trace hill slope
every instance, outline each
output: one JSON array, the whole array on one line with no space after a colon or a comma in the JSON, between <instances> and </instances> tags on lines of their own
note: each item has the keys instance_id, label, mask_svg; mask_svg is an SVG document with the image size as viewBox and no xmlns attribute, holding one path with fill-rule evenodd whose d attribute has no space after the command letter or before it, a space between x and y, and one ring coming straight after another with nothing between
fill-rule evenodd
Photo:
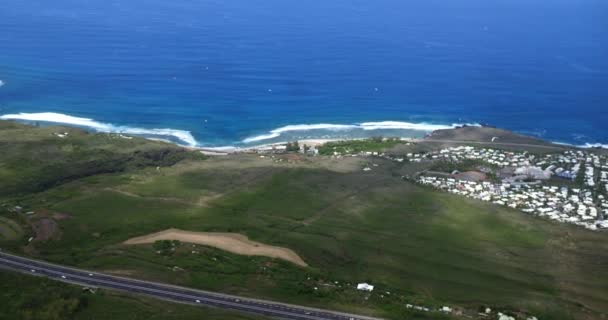
<instances>
[{"instance_id":1,"label":"hill slope","mask_svg":"<svg viewBox=\"0 0 608 320\"><path fill-rule=\"evenodd\" d=\"M406 308L407 303L437 308L448 305L474 316L479 308L489 306L494 310L506 310L522 315L531 314L543 319L598 319L608 310L608 278L604 275L608 265L608 235L530 217L516 211L431 190L402 180L399 172L409 165L376 158L344 158L291 156L287 162L277 158L240 154L201 160L184 151L184 159L164 168L141 165L126 165L106 173L91 172L29 193L0 192L0 214L21 223L26 232L22 239L0 242L2 247L50 261L113 273L232 293L399 319L414 317L444 317L438 314L418 313ZM128 239L168 229L175 228L192 231L240 233L255 241L291 249L308 263L310 267L299 267L284 261L261 257L242 256L199 245L181 243L128 246L121 243ZM83 134L79 141L93 150L112 150L113 155L132 154L133 150L162 150L173 147L152 142ZM17 145L43 145L51 150L55 164L71 157L71 151L64 149L68 140L29 133L50 129L22 128L23 133L9 138ZM17 147L0 157L0 168L7 168L6 162L18 168L19 159L30 161L40 156L38 148ZM50 237L27 244L24 239L32 234L31 224L44 218L58 225ZM375 291L370 294L355 290L356 283L365 281L376 285ZM36 179L36 171L5 170L19 181L21 176ZM36 213L29 216L7 212L16 204ZM44 166L44 161L34 162L35 167Z\"/></svg>"},{"instance_id":2,"label":"hill slope","mask_svg":"<svg viewBox=\"0 0 608 320\"><path fill-rule=\"evenodd\" d=\"M544 140L528 136L518 134L498 128L488 127L465 126L457 128L441 130L437 130L433 132L424 139L429 140L442 140L463 141L486 142L495 142L504 143L542 145L550 145L552 144Z\"/></svg>"}]
</instances>

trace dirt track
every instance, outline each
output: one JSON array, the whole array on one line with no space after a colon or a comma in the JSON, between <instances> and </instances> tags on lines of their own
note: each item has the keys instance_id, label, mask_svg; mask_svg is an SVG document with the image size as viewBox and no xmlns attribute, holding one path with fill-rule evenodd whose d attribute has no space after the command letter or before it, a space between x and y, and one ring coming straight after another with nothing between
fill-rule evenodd
<instances>
[{"instance_id":1,"label":"dirt track","mask_svg":"<svg viewBox=\"0 0 608 320\"><path fill-rule=\"evenodd\" d=\"M131 245L152 243L159 240L178 240L184 242L199 244L214 247L223 250L242 255L263 256L285 260L304 267L309 266L295 252L290 249L272 246L250 240L244 235L233 233L193 232L175 229L168 229L163 231L139 237L132 238L124 242L124 244Z\"/></svg>"}]
</instances>

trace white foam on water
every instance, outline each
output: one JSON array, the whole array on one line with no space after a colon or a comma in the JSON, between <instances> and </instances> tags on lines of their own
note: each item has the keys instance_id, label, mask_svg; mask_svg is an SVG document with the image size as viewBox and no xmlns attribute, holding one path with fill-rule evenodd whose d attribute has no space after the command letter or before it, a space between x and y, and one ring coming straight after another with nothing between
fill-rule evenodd
<instances>
[{"instance_id":1,"label":"white foam on water","mask_svg":"<svg viewBox=\"0 0 608 320\"><path fill-rule=\"evenodd\" d=\"M77 117L59 113L46 112L40 113L29 113L7 114L0 116L0 119L9 120L36 121L71 125L89 128L99 132L120 133L146 136L163 137L171 137L193 147L198 145L196 140L189 131L168 128L154 129L142 128L123 126L118 126L111 124L99 122L92 119Z\"/></svg>"},{"instance_id":2,"label":"white foam on water","mask_svg":"<svg viewBox=\"0 0 608 320\"><path fill-rule=\"evenodd\" d=\"M599 148L608 149L608 144L597 143L593 143L577 144L568 143L556 141L551 141L551 143L564 146L576 148L587 148L585 149L594 148Z\"/></svg>"},{"instance_id":3,"label":"white foam on water","mask_svg":"<svg viewBox=\"0 0 608 320\"><path fill-rule=\"evenodd\" d=\"M305 124L289 125L270 131L276 133L280 133L294 131L322 130L328 130L335 131L352 129L358 127L354 125L332 124L325 124Z\"/></svg>"},{"instance_id":4,"label":"white foam on water","mask_svg":"<svg viewBox=\"0 0 608 320\"><path fill-rule=\"evenodd\" d=\"M571 147L576 147L578 146L570 143L561 142L557 141L549 141L553 144L561 145Z\"/></svg>"},{"instance_id":5,"label":"white foam on water","mask_svg":"<svg viewBox=\"0 0 608 320\"><path fill-rule=\"evenodd\" d=\"M584 145L580 145L579 147L584 148L599 148L608 149L608 144L596 143L585 143Z\"/></svg>"},{"instance_id":6,"label":"white foam on water","mask_svg":"<svg viewBox=\"0 0 608 320\"><path fill-rule=\"evenodd\" d=\"M416 123L395 121L383 121L381 122L368 122L360 123L359 126L364 130L385 130L389 129L406 130L428 131L432 131L444 129L450 129L464 125L462 124L458 124L446 125L425 123L425 122L420 123ZM476 123L471 125L477 125Z\"/></svg>"},{"instance_id":7,"label":"white foam on water","mask_svg":"<svg viewBox=\"0 0 608 320\"><path fill-rule=\"evenodd\" d=\"M358 127L355 125L328 124L327 124L320 123L322 124L305 124L289 125L272 130L267 134L260 135L247 138L243 140L244 143L248 143L260 141L267 140L279 137L282 133L298 131L321 130L339 131L342 130L354 129Z\"/></svg>"},{"instance_id":8,"label":"white foam on water","mask_svg":"<svg viewBox=\"0 0 608 320\"><path fill-rule=\"evenodd\" d=\"M177 140L183 144L192 147L196 147L200 145L189 131L167 128L143 128L124 126L120 126L108 123L99 122L92 119L72 116L64 114L51 112L42 112L40 113L22 113L1 115L0 119L9 120L35 121L78 126L92 129L99 132L118 133L138 135L153 139L165 141ZM378 122L365 122L353 124L333 124L329 123L288 125L274 129L264 134L245 138L242 142L246 144L279 138L282 134L292 132L303 132L315 130L335 131L336 132L340 131L361 130L365 131L378 130L410 130L428 132L443 129L449 129L464 125L473 126L479 126L479 124L453 124L449 125L426 123L425 122L417 123L397 121L382 121ZM230 150L234 148L233 146L226 146L225 150Z\"/></svg>"},{"instance_id":9,"label":"white foam on water","mask_svg":"<svg viewBox=\"0 0 608 320\"><path fill-rule=\"evenodd\" d=\"M199 149L203 150L218 152L235 152L241 150L241 148L234 146L221 146L217 147L208 147L201 148Z\"/></svg>"},{"instance_id":10,"label":"white foam on water","mask_svg":"<svg viewBox=\"0 0 608 320\"><path fill-rule=\"evenodd\" d=\"M282 136L280 135L287 132L320 130L339 131L356 130L363 130L367 131L376 130L411 130L428 132L443 129L450 129L465 125L474 126L479 126L479 124L456 124L446 125L426 123L416 123L396 121L383 121L379 122L366 122L354 124L328 124L324 123L318 124L305 124L289 125L272 130L268 133L260 135L249 137L241 141L244 143L250 143L273 139Z\"/></svg>"},{"instance_id":11,"label":"white foam on water","mask_svg":"<svg viewBox=\"0 0 608 320\"><path fill-rule=\"evenodd\" d=\"M244 143L248 143L266 140L276 138L280 136L280 133L273 133L269 134L250 137L243 140Z\"/></svg>"}]
</instances>

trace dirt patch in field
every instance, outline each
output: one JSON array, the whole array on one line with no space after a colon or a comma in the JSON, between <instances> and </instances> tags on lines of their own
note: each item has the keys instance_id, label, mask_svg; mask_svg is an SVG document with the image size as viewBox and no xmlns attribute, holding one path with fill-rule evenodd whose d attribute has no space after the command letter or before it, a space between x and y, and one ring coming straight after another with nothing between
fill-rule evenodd
<instances>
[{"instance_id":1,"label":"dirt patch in field","mask_svg":"<svg viewBox=\"0 0 608 320\"><path fill-rule=\"evenodd\" d=\"M287 153L289 154L278 155L277 158L280 159L281 159L290 163L296 163L301 162L308 159L304 156L304 155L292 153Z\"/></svg>"},{"instance_id":2,"label":"dirt patch in field","mask_svg":"<svg viewBox=\"0 0 608 320\"><path fill-rule=\"evenodd\" d=\"M263 256L285 260L304 267L308 266L300 256L290 249L268 245L250 240L245 236L240 234L232 233L196 232L187 231L176 229L170 229L151 234L144 236L132 238L123 243L129 245L153 243L159 240L178 240L184 242L199 244L214 247L223 250L242 255Z\"/></svg>"},{"instance_id":3,"label":"dirt patch in field","mask_svg":"<svg viewBox=\"0 0 608 320\"><path fill-rule=\"evenodd\" d=\"M51 218L56 221L59 221L68 219L72 217L71 215L67 213L59 212L52 211L48 209L37 209L31 212L35 212L29 217L34 219L39 218Z\"/></svg>"},{"instance_id":4,"label":"dirt patch in field","mask_svg":"<svg viewBox=\"0 0 608 320\"><path fill-rule=\"evenodd\" d=\"M42 218L37 220L29 222L35 234L35 240L40 241L45 241L49 240L53 238L59 237L59 228L57 223L53 220L49 218Z\"/></svg>"},{"instance_id":5,"label":"dirt patch in field","mask_svg":"<svg viewBox=\"0 0 608 320\"><path fill-rule=\"evenodd\" d=\"M66 213L54 213L52 216L53 219L58 221L63 220L65 220L71 218L71 215L70 215Z\"/></svg>"}]
</instances>

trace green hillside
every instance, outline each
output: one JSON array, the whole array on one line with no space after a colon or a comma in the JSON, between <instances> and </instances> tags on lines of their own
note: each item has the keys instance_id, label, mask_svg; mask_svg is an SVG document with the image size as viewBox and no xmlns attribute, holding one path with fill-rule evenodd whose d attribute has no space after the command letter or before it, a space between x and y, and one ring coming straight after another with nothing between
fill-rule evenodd
<instances>
[{"instance_id":1,"label":"green hillside","mask_svg":"<svg viewBox=\"0 0 608 320\"><path fill-rule=\"evenodd\" d=\"M25 234L18 240L0 239L0 246L16 252L55 262L140 278L151 279L205 289L397 319L413 317L442 318L439 314L413 311L404 306L411 304L433 307L450 306L472 316L485 307L521 315L534 315L541 319L592 319L605 316L608 309L608 234L541 220L516 211L431 190L402 180L400 174L407 165L380 159L362 158L296 157L288 161L243 154L210 158L163 143L84 133L77 130L66 138L52 137L57 128L10 127L5 123L0 131L0 147L8 147L0 156L0 176L11 182L0 187L0 214L20 222ZM170 251L159 254L153 245L126 246L121 243L129 238L168 229L241 233L256 241L292 249L311 266L306 268L263 257L240 256L204 246L181 243ZM35 219L51 219L57 226L49 240L27 242ZM354 289L357 282L369 282L377 287L370 295ZM14 206L23 208L15 214ZM368 165L374 170L362 171Z\"/></svg>"}]
</instances>

